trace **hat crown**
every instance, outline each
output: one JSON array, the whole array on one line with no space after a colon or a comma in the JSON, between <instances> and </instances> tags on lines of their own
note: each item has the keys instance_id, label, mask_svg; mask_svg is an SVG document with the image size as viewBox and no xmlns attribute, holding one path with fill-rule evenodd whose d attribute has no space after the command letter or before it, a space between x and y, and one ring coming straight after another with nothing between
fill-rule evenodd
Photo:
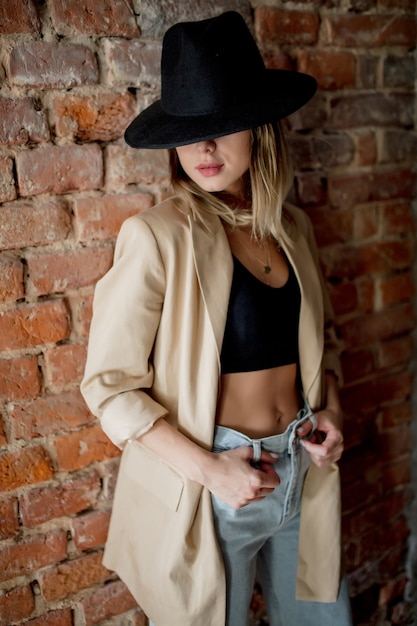
<instances>
[{"instance_id":1,"label":"hat crown","mask_svg":"<svg viewBox=\"0 0 417 626\"><path fill-rule=\"evenodd\" d=\"M174 25L167 32L164 38L161 63L161 102L163 110L170 115L181 116L194 116L210 114L236 107L241 99L250 99L250 92L261 87L266 71L262 58L255 42L245 22L240 14L230 11L217 17L197 22L187 22Z\"/></svg>"}]
</instances>

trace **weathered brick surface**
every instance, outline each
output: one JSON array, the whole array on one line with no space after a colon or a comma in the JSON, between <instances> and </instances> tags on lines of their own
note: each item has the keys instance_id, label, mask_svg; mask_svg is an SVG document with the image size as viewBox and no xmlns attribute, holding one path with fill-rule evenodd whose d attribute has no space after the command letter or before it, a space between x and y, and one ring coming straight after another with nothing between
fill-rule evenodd
<instances>
[{"instance_id":1,"label":"weathered brick surface","mask_svg":"<svg viewBox=\"0 0 417 626\"><path fill-rule=\"evenodd\" d=\"M111 266L113 255L112 247L108 246L104 248L79 249L62 253L49 253L29 255L27 259L30 281L30 291L39 296L47 294L58 293L76 289L90 285L94 285Z\"/></svg>"},{"instance_id":2,"label":"weathered brick surface","mask_svg":"<svg viewBox=\"0 0 417 626\"><path fill-rule=\"evenodd\" d=\"M52 601L64 598L80 590L85 589L102 582L110 576L110 572L102 565L102 552L95 552L82 557L59 565L42 573L39 580L42 594L46 601Z\"/></svg>"},{"instance_id":3,"label":"weathered brick surface","mask_svg":"<svg viewBox=\"0 0 417 626\"><path fill-rule=\"evenodd\" d=\"M70 331L67 308L62 301L55 300L50 302L45 302L20 308L15 311L4 312L0 319L0 351L11 350L17 350L44 344L53 343L67 339Z\"/></svg>"},{"instance_id":4,"label":"weathered brick surface","mask_svg":"<svg viewBox=\"0 0 417 626\"><path fill-rule=\"evenodd\" d=\"M120 94L111 93L99 93L92 96L81 96L69 95L56 97L53 102L53 109L56 120L55 128L58 136L83 141L111 141L121 136L129 122L135 117L136 111L135 97L130 93Z\"/></svg>"},{"instance_id":5,"label":"weathered brick surface","mask_svg":"<svg viewBox=\"0 0 417 626\"><path fill-rule=\"evenodd\" d=\"M30 439L51 434L55 434L76 429L92 422L93 418L86 406L78 390L35 398L22 404L15 404L8 409L11 417L11 429L12 437L18 439Z\"/></svg>"},{"instance_id":6,"label":"weathered brick surface","mask_svg":"<svg viewBox=\"0 0 417 626\"><path fill-rule=\"evenodd\" d=\"M42 482L53 477L53 467L52 462L45 449L39 446L29 448L25 448L18 452L5 452L0 455L0 490L5 491L10 491L24 485Z\"/></svg>"},{"instance_id":7,"label":"weathered brick surface","mask_svg":"<svg viewBox=\"0 0 417 626\"><path fill-rule=\"evenodd\" d=\"M16 145L31 143L37 143L48 140L50 136L49 129L44 112L35 110L33 101L26 98L20 100L16 100L9 98L0 98L0 144L12 145Z\"/></svg>"},{"instance_id":8,"label":"weathered brick surface","mask_svg":"<svg viewBox=\"0 0 417 626\"><path fill-rule=\"evenodd\" d=\"M17 587L5 592L5 595L0 596L0 622L1 626L6 626L20 622L31 615L35 607L35 600L32 592L29 587Z\"/></svg>"},{"instance_id":9,"label":"weathered brick surface","mask_svg":"<svg viewBox=\"0 0 417 626\"><path fill-rule=\"evenodd\" d=\"M36 535L28 538L15 545L6 545L0 548L0 581L11 579L23 575L28 574L48 565L52 565L64 560L67 555L67 540L65 531L58 530L43 534Z\"/></svg>"},{"instance_id":10,"label":"weathered brick surface","mask_svg":"<svg viewBox=\"0 0 417 626\"><path fill-rule=\"evenodd\" d=\"M68 480L63 484L59 486L49 486L25 492L19 499L19 505L21 513L23 525L27 527L34 527L42 523L51 519L73 515L94 506L97 502L98 497L100 490L100 480L98 475L94 472L90 472Z\"/></svg>"},{"instance_id":11,"label":"weathered brick surface","mask_svg":"<svg viewBox=\"0 0 417 626\"><path fill-rule=\"evenodd\" d=\"M12 158L0 156L0 202L4 202L16 199L17 194L15 186L15 181L13 171L13 162Z\"/></svg>"},{"instance_id":12,"label":"weathered brick surface","mask_svg":"<svg viewBox=\"0 0 417 626\"><path fill-rule=\"evenodd\" d=\"M40 28L40 22L37 15L36 4L33 0L3 0L0 4L0 34L8 35L9 34L38 33Z\"/></svg>"},{"instance_id":13,"label":"weathered brick surface","mask_svg":"<svg viewBox=\"0 0 417 626\"><path fill-rule=\"evenodd\" d=\"M94 511L96 512L87 513L74 519L72 523L74 534L74 542L78 550L86 550L98 547L105 543L107 536L111 512L109 511Z\"/></svg>"},{"instance_id":14,"label":"weathered brick surface","mask_svg":"<svg viewBox=\"0 0 417 626\"><path fill-rule=\"evenodd\" d=\"M53 193L58 194L67 192L94 189L100 188L102 184L103 168L101 150L96 144L88 145L54 146L39 148L40 153L34 150L17 154L17 171L19 188L21 196L30 196L45 193ZM43 163L40 169L39 163Z\"/></svg>"},{"instance_id":15,"label":"weathered brick surface","mask_svg":"<svg viewBox=\"0 0 417 626\"><path fill-rule=\"evenodd\" d=\"M0 249L17 249L29 246L36 246L65 240L71 232L71 220L69 211L65 200L51 199L51 200L35 203L15 203L5 204L0 210Z\"/></svg>"},{"instance_id":16,"label":"weathered brick surface","mask_svg":"<svg viewBox=\"0 0 417 626\"><path fill-rule=\"evenodd\" d=\"M133 37L140 35L136 22L131 0L103 0L100 4L100 11L97 11L97 5L94 0L90 0L80 3L76 0L51 0L51 8L52 20L57 33L64 35L74 35L79 34Z\"/></svg>"},{"instance_id":17,"label":"weathered brick surface","mask_svg":"<svg viewBox=\"0 0 417 626\"><path fill-rule=\"evenodd\" d=\"M137 193L134 194L114 194L107 196L92 198L88 198L77 200L74 205L74 211L76 219L76 224L79 241L86 242L95 240L108 239L116 236L123 221L130 216L136 214L153 205L153 198L151 194Z\"/></svg>"},{"instance_id":18,"label":"weathered brick surface","mask_svg":"<svg viewBox=\"0 0 417 626\"><path fill-rule=\"evenodd\" d=\"M98 70L97 61L92 51L84 45L60 44L34 41L20 43L11 51L8 73L12 85L35 88L50 89L68 89L84 85L90 85L98 83Z\"/></svg>"},{"instance_id":19,"label":"weathered brick surface","mask_svg":"<svg viewBox=\"0 0 417 626\"><path fill-rule=\"evenodd\" d=\"M345 415L345 454L341 461L344 547L355 625L411 624L406 563L417 529L411 542L405 514L410 503L412 422L415 418L413 370L415 323L415 219L417 134L415 124L415 0L302 0L298 2L223 0L184 2L137 0L0 0L0 399L0 626L85 626L103 622L118 626L147 626L147 618L121 583L101 565L101 553L106 539L121 453L109 442L82 399L79 386L84 367L95 283L111 265L116 235L125 218L147 209L168 195L168 166L165 152L129 149L122 138L127 123L160 95L159 65L163 32L176 21L203 18L238 9L252 29L268 68L306 71L315 75L320 89L310 103L288 118L289 142L296 164L295 183L288 198L306 211L312 220L336 318L344 376L341 397ZM259 591L254 597L253 624L262 620L263 604Z\"/></svg>"}]
</instances>

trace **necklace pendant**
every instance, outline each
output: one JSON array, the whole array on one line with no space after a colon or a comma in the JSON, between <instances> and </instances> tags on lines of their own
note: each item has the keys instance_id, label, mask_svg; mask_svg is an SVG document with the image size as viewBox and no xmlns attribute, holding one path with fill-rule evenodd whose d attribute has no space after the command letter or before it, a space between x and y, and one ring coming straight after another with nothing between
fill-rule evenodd
<instances>
[{"instance_id":1,"label":"necklace pendant","mask_svg":"<svg viewBox=\"0 0 417 626\"><path fill-rule=\"evenodd\" d=\"M271 271L271 267L269 265L265 265L264 268L264 272L265 274L269 274Z\"/></svg>"}]
</instances>

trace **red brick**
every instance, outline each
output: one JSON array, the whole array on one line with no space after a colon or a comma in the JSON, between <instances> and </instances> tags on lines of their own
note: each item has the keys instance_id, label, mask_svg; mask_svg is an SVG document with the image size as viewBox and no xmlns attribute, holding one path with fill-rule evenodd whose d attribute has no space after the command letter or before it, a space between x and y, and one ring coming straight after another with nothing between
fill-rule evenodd
<instances>
[{"instance_id":1,"label":"red brick","mask_svg":"<svg viewBox=\"0 0 417 626\"><path fill-rule=\"evenodd\" d=\"M321 255L323 266L323 271L327 277L338 278L350 278L370 274L391 272L394 270L406 269L410 267L412 263L413 251L413 246L411 241L406 240L404 241L385 241L374 243L370 243L359 245L348 245L338 248L333 247L322 251Z\"/></svg>"},{"instance_id":2,"label":"red brick","mask_svg":"<svg viewBox=\"0 0 417 626\"><path fill-rule=\"evenodd\" d=\"M328 200L327 187L327 180L324 172L316 171L310 172L302 172L296 175L295 182L295 187L297 198L297 204L302 207L319 206L326 205Z\"/></svg>"},{"instance_id":3,"label":"red brick","mask_svg":"<svg viewBox=\"0 0 417 626\"><path fill-rule=\"evenodd\" d=\"M94 511L73 518L72 522L74 543L78 550L89 550L104 545L107 539L108 530L110 521L111 511Z\"/></svg>"},{"instance_id":4,"label":"red brick","mask_svg":"<svg viewBox=\"0 0 417 626\"><path fill-rule=\"evenodd\" d=\"M49 486L25 492L19 499L20 510L24 526L33 527L52 519L73 515L96 505L101 488L99 476L94 472L72 478L68 478L59 486Z\"/></svg>"},{"instance_id":5,"label":"red brick","mask_svg":"<svg viewBox=\"0 0 417 626\"><path fill-rule=\"evenodd\" d=\"M356 287L353 281L343 283L330 284L328 288L334 311L337 316L357 311L358 305L358 295Z\"/></svg>"},{"instance_id":6,"label":"red brick","mask_svg":"<svg viewBox=\"0 0 417 626\"><path fill-rule=\"evenodd\" d=\"M91 294L76 295L71 298L71 302L73 311L73 318L74 326L80 336L87 337L89 333L90 323L91 323L93 295Z\"/></svg>"},{"instance_id":7,"label":"red brick","mask_svg":"<svg viewBox=\"0 0 417 626\"><path fill-rule=\"evenodd\" d=\"M324 18L324 25L327 35L327 42L333 46L350 47L364 47L368 48L384 46L403 46L410 48L415 48L416 33L415 20L407 16L391 14L383 15L357 15L348 13Z\"/></svg>"},{"instance_id":8,"label":"red brick","mask_svg":"<svg viewBox=\"0 0 417 626\"><path fill-rule=\"evenodd\" d=\"M1 34L6 35L13 34L32 33L36 33L40 31L40 24L36 10L36 6L32 0L7 0L0 3L0 16Z\"/></svg>"},{"instance_id":9,"label":"red brick","mask_svg":"<svg viewBox=\"0 0 417 626\"><path fill-rule=\"evenodd\" d=\"M42 245L66 239L71 231L71 220L66 202L58 199L34 203L16 203L5 205L0 209L0 249L10 249Z\"/></svg>"},{"instance_id":10,"label":"red brick","mask_svg":"<svg viewBox=\"0 0 417 626\"><path fill-rule=\"evenodd\" d=\"M13 145L20 145L45 141L49 140L49 128L43 111L37 111L31 99L27 98L18 99L16 98L0 98L0 144Z\"/></svg>"},{"instance_id":11,"label":"red brick","mask_svg":"<svg viewBox=\"0 0 417 626\"><path fill-rule=\"evenodd\" d=\"M408 127L413 125L413 111L414 101L411 94L401 93L382 93L375 90L371 93L333 97L330 102L330 113L328 123L329 127L343 129L360 127L385 126L391 126Z\"/></svg>"},{"instance_id":12,"label":"red brick","mask_svg":"<svg viewBox=\"0 0 417 626\"><path fill-rule=\"evenodd\" d=\"M320 88L326 90L332 90L350 88L355 87L355 58L351 53L333 51L317 50L304 50L298 50L297 57L297 70L303 72L310 74L315 77Z\"/></svg>"},{"instance_id":13,"label":"red brick","mask_svg":"<svg viewBox=\"0 0 417 626\"><path fill-rule=\"evenodd\" d=\"M5 202L13 200L17 197L13 169L13 161L10 157L6 157L0 156L0 202Z\"/></svg>"},{"instance_id":14,"label":"red brick","mask_svg":"<svg viewBox=\"0 0 417 626\"><path fill-rule=\"evenodd\" d=\"M79 591L91 587L96 584L103 582L109 577L110 573L102 564L102 552L95 552L74 560L64 563L58 565L53 568L42 573L39 578L39 582L42 594L45 600L49 602L62 599Z\"/></svg>"},{"instance_id":15,"label":"red brick","mask_svg":"<svg viewBox=\"0 0 417 626\"><path fill-rule=\"evenodd\" d=\"M53 25L58 34L67 36L80 34L128 37L139 37L139 32L131 2L130 0L101 0L99 6L95 0L86 0L81 4L76 0L52 0L50 7Z\"/></svg>"},{"instance_id":16,"label":"red brick","mask_svg":"<svg viewBox=\"0 0 417 626\"><path fill-rule=\"evenodd\" d=\"M160 70L161 44L158 42L145 42L135 39L130 41L126 40L116 40L106 39L104 42L104 48L107 72L106 83L112 86L125 86L142 88L144 84L154 87L159 87L160 81ZM145 100L144 104L150 104L149 100Z\"/></svg>"},{"instance_id":17,"label":"red brick","mask_svg":"<svg viewBox=\"0 0 417 626\"><path fill-rule=\"evenodd\" d=\"M54 193L59 194L74 190L78 191L101 188L103 173L102 152L97 144L84 145L50 146L24 152L18 154L16 160L19 189L22 196L30 196L45 193Z\"/></svg>"},{"instance_id":18,"label":"red brick","mask_svg":"<svg viewBox=\"0 0 417 626\"><path fill-rule=\"evenodd\" d=\"M381 235L403 234L414 233L415 225L410 201L402 202L398 201L391 203L387 203L380 207Z\"/></svg>"},{"instance_id":19,"label":"red brick","mask_svg":"<svg viewBox=\"0 0 417 626\"><path fill-rule=\"evenodd\" d=\"M56 437L55 441L55 445L58 467L60 471L70 471L80 469L88 466L95 462L103 460L120 455L120 450L113 445L106 436L98 424L84 428L80 431L69 433L65 435Z\"/></svg>"},{"instance_id":20,"label":"red brick","mask_svg":"<svg viewBox=\"0 0 417 626\"><path fill-rule=\"evenodd\" d=\"M412 358L413 350L412 336L408 335L405 337L401 337L388 342L381 343L379 347L379 364L381 368L390 368L401 365L403 366L408 364Z\"/></svg>"},{"instance_id":21,"label":"red brick","mask_svg":"<svg viewBox=\"0 0 417 626\"><path fill-rule=\"evenodd\" d=\"M39 395L41 388L41 378L36 357L23 357L19 358L6 360L0 360L0 399L7 402L15 402L28 400Z\"/></svg>"},{"instance_id":22,"label":"red brick","mask_svg":"<svg viewBox=\"0 0 417 626\"><path fill-rule=\"evenodd\" d=\"M25 538L21 542L17 544L0 547L0 580L3 581L11 579L15 577L30 574L42 567L55 564L65 559L67 555L67 541L66 532L61 530L54 530L46 534L41 534Z\"/></svg>"},{"instance_id":23,"label":"red brick","mask_svg":"<svg viewBox=\"0 0 417 626\"><path fill-rule=\"evenodd\" d=\"M70 330L67 308L63 301L56 300L32 305L28 305L14 311L6 311L0 317L0 350L17 350L60 341L68 338Z\"/></svg>"},{"instance_id":24,"label":"red brick","mask_svg":"<svg viewBox=\"0 0 417 626\"><path fill-rule=\"evenodd\" d=\"M386 130L384 133L384 138L382 147L381 162L386 163L394 163L409 162L413 163L417 154L417 134L409 130L397 129L395 130Z\"/></svg>"},{"instance_id":25,"label":"red brick","mask_svg":"<svg viewBox=\"0 0 417 626\"><path fill-rule=\"evenodd\" d=\"M377 235L378 233L378 212L376 207L372 205L368 206L361 206L353 211L353 231L355 240L359 240L368 239Z\"/></svg>"},{"instance_id":26,"label":"red brick","mask_svg":"<svg viewBox=\"0 0 417 626\"><path fill-rule=\"evenodd\" d=\"M11 538L16 537L19 530L18 507L18 502L17 498L8 498L8 499L0 501L0 541Z\"/></svg>"},{"instance_id":27,"label":"red brick","mask_svg":"<svg viewBox=\"0 0 417 626\"><path fill-rule=\"evenodd\" d=\"M359 510L345 517L343 521L343 527L344 531L348 536L353 538L367 533L373 530L380 524L381 520L389 520L394 519L401 514L407 503L406 497L403 492L399 492L390 494L389 498L384 497L372 506L364 510Z\"/></svg>"},{"instance_id":28,"label":"red brick","mask_svg":"<svg viewBox=\"0 0 417 626\"><path fill-rule=\"evenodd\" d=\"M404 303L386 310L371 314L365 315L359 317L341 324L341 330L344 341L351 347L362 346L383 340L392 338L404 332L410 332L414 326L414 318L412 305L408 303Z\"/></svg>"},{"instance_id":29,"label":"red brick","mask_svg":"<svg viewBox=\"0 0 417 626\"><path fill-rule=\"evenodd\" d=\"M30 291L37 296L63 292L95 284L108 270L111 266L113 258L113 250L110 245L103 248L83 248L63 253L52 253L32 255L27 255L27 261L30 278Z\"/></svg>"},{"instance_id":30,"label":"red brick","mask_svg":"<svg viewBox=\"0 0 417 626\"><path fill-rule=\"evenodd\" d=\"M17 587L5 592L4 595L0 595L0 624L3 626L7 626L10 624L15 624L22 623L22 620L29 617L33 612L35 608L35 600L30 587Z\"/></svg>"},{"instance_id":31,"label":"red brick","mask_svg":"<svg viewBox=\"0 0 417 626\"><path fill-rule=\"evenodd\" d=\"M371 374L375 371L375 357L372 349L360 350L344 353L341 358L343 372L344 382L349 383L359 380Z\"/></svg>"},{"instance_id":32,"label":"red brick","mask_svg":"<svg viewBox=\"0 0 417 626\"><path fill-rule=\"evenodd\" d=\"M7 256L3 254L0 258L0 303L13 302L23 297L24 293L23 272L23 265L20 259L12 256Z\"/></svg>"},{"instance_id":33,"label":"red brick","mask_svg":"<svg viewBox=\"0 0 417 626\"><path fill-rule=\"evenodd\" d=\"M369 130L360 130L355 132L354 136L356 147L356 161L358 166L365 166L374 165L377 161L377 147L375 133Z\"/></svg>"},{"instance_id":34,"label":"red brick","mask_svg":"<svg viewBox=\"0 0 417 626\"><path fill-rule=\"evenodd\" d=\"M273 44L276 46L285 44L300 45L311 45L316 43L318 38L319 20L318 14L310 12L282 10L272 7L260 6L255 9L255 26L257 38L260 44Z\"/></svg>"},{"instance_id":35,"label":"red brick","mask_svg":"<svg viewBox=\"0 0 417 626\"><path fill-rule=\"evenodd\" d=\"M120 615L129 610L134 608L138 605L125 586L122 582L114 582L107 585L84 598L81 603L83 609L86 626L90 626L103 620L108 619L116 615Z\"/></svg>"},{"instance_id":36,"label":"red brick","mask_svg":"<svg viewBox=\"0 0 417 626\"><path fill-rule=\"evenodd\" d=\"M82 242L94 240L101 240L115 237L119 231L122 224L128 217L150 207L154 204L154 198L150 194L140 193L134 193L130 194L117 194L93 198L85 198L76 200L74 204L74 210L78 240Z\"/></svg>"},{"instance_id":37,"label":"red brick","mask_svg":"<svg viewBox=\"0 0 417 626\"><path fill-rule=\"evenodd\" d=\"M99 93L89 96L79 96L73 95L57 96L53 102L53 110L56 120L56 131L58 136L75 139L81 141L111 141L123 136L124 131L130 121L135 117L136 105L134 96L128 92L124 94Z\"/></svg>"},{"instance_id":38,"label":"red brick","mask_svg":"<svg viewBox=\"0 0 417 626\"><path fill-rule=\"evenodd\" d=\"M291 130L297 130L314 129L328 123L327 122L328 115L327 111L328 105L324 94L318 92L312 100L296 112L288 117L287 121Z\"/></svg>"},{"instance_id":39,"label":"red brick","mask_svg":"<svg viewBox=\"0 0 417 626\"><path fill-rule=\"evenodd\" d=\"M389 54L384 60L384 83L385 87L394 88L407 88L412 90L414 84L415 64L414 57L410 54L407 56L400 56Z\"/></svg>"},{"instance_id":40,"label":"red brick","mask_svg":"<svg viewBox=\"0 0 417 626\"><path fill-rule=\"evenodd\" d=\"M106 148L106 160L107 164L106 175L106 183L112 188L132 183L150 184L156 182L162 182L168 179L168 163L166 150L146 150L127 148L123 146L115 145L111 145Z\"/></svg>"},{"instance_id":41,"label":"red brick","mask_svg":"<svg viewBox=\"0 0 417 626\"><path fill-rule=\"evenodd\" d=\"M74 626L73 617L73 613L70 607L65 609L57 610L48 612L48 613L35 618L25 623L26 626Z\"/></svg>"},{"instance_id":42,"label":"red brick","mask_svg":"<svg viewBox=\"0 0 417 626\"><path fill-rule=\"evenodd\" d=\"M97 61L92 51L86 45L64 44L35 41L25 41L16 45L10 56L8 74L12 85L30 88L51 89L68 89L80 86L93 85L98 82L98 70Z\"/></svg>"},{"instance_id":43,"label":"red brick","mask_svg":"<svg viewBox=\"0 0 417 626\"><path fill-rule=\"evenodd\" d=\"M59 388L72 383L80 383L85 369L86 351L86 345L63 344L46 351L44 355L46 370L46 377L49 389Z\"/></svg>"},{"instance_id":44,"label":"red brick","mask_svg":"<svg viewBox=\"0 0 417 626\"><path fill-rule=\"evenodd\" d=\"M20 405L14 404L9 410L11 421L11 430L13 438L22 439L27 439L64 432L90 423L94 420L78 390L37 398L31 402Z\"/></svg>"},{"instance_id":45,"label":"red brick","mask_svg":"<svg viewBox=\"0 0 417 626\"><path fill-rule=\"evenodd\" d=\"M319 246L327 246L348 241L352 238L352 211L335 210L331 211L327 208L323 210L313 211L309 214L313 223L315 236Z\"/></svg>"},{"instance_id":46,"label":"red brick","mask_svg":"<svg viewBox=\"0 0 417 626\"><path fill-rule=\"evenodd\" d=\"M411 465L409 457L399 461L395 459L392 463L388 464L384 467L383 476L384 486L387 491L406 486L410 484L411 476Z\"/></svg>"},{"instance_id":47,"label":"red brick","mask_svg":"<svg viewBox=\"0 0 417 626\"><path fill-rule=\"evenodd\" d=\"M374 90L377 88L379 81L379 73L380 61L379 56L374 56L369 53L373 50L371 48L369 52L365 50L363 53L359 53L356 57L357 61L357 88L362 89Z\"/></svg>"},{"instance_id":48,"label":"red brick","mask_svg":"<svg viewBox=\"0 0 417 626\"><path fill-rule=\"evenodd\" d=\"M52 462L45 449L40 446L36 446L32 448L27 447L16 452L5 452L0 455L0 490L9 491L25 485L41 482L50 479L53 475L53 471Z\"/></svg>"},{"instance_id":49,"label":"red brick","mask_svg":"<svg viewBox=\"0 0 417 626\"><path fill-rule=\"evenodd\" d=\"M408 199L413 197L416 178L416 176L411 169L403 168L399 168L370 172L356 172L329 176L328 183L328 190L329 196L332 206L339 208L349 208L357 204L362 204L367 202L393 200L396 199Z\"/></svg>"},{"instance_id":50,"label":"red brick","mask_svg":"<svg viewBox=\"0 0 417 626\"><path fill-rule=\"evenodd\" d=\"M382 307L385 306L412 299L415 292L413 279L411 274L408 272L406 273L396 274L387 278L382 278L377 281L377 290L379 302Z\"/></svg>"},{"instance_id":51,"label":"red brick","mask_svg":"<svg viewBox=\"0 0 417 626\"><path fill-rule=\"evenodd\" d=\"M321 167L331 167L339 165L344 165L352 163L354 159L355 146L351 138L347 134L339 133L327 133L324 135L309 135L305 136L292 134L288 135L288 140L293 160L297 164L297 168L302 169L312 168L317 169Z\"/></svg>"},{"instance_id":52,"label":"red brick","mask_svg":"<svg viewBox=\"0 0 417 626\"><path fill-rule=\"evenodd\" d=\"M381 404L399 401L403 401L410 397L412 389L412 374L408 371L388 375L378 380L378 388L379 400ZM406 441L405 428L403 434L403 440ZM411 437L409 437L409 444L411 444ZM400 442L398 446L402 446ZM397 433L394 437L397 438ZM383 458L386 460L387 456ZM400 440L399 435L398 438Z\"/></svg>"},{"instance_id":53,"label":"red brick","mask_svg":"<svg viewBox=\"0 0 417 626\"><path fill-rule=\"evenodd\" d=\"M408 399L407 401L397 404L390 406L384 406L381 413L382 417L381 425L383 429L387 429L403 424L411 424L413 417L413 413L411 403Z\"/></svg>"}]
</instances>

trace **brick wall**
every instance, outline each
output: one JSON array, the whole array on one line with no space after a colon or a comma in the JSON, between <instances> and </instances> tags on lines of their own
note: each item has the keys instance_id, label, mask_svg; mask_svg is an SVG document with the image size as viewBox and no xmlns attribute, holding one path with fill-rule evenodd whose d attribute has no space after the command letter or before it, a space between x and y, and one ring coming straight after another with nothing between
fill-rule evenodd
<instances>
[{"instance_id":1,"label":"brick wall","mask_svg":"<svg viewBox=\"0 0 417 626\"><path fill-rule=\"evenodd\" d=\"M77 388L83 371L94 284L111 264L115 236L124 218L151 205L167 195L167 166L164 154L126 148L121 135L130 118L157 95L161 35L174 21L207 17L230 8L239 10L251 23L269 67L297 68L315 74L321 89L312 103L290 119L291 143L298 165L292 197L312 217L342 339L345 385L342 394L346 415L346 452L342 463L345 553L356 624L410 624L411 620L407 599L408 511L411 496L413 312L413 268L416 134L414 111L415 0L303 0L299 2L226 0L183 2L164 0L0 0L0 502L0 624L40 626L145 626L146 619L120 581L100 564L119 457L84 405Z\"/></svg>"}]
</instances>

